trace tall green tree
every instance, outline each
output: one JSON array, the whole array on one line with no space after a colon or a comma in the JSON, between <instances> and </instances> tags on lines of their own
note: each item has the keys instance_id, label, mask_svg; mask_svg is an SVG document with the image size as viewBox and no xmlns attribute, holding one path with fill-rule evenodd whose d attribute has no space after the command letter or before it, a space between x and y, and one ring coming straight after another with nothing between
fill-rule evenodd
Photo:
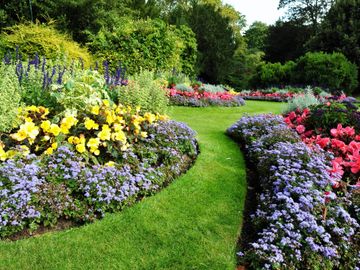
<instances>
[{"instance_id":1,"label":"tall green tree","mask_svg":"<svg viewBox=\"0 0 360 270\"><path fill-rule=\"evenodd\" d=\"M318 34L312 38L308 44L308 50L321 50L329 53L335 51L343 53L348 59L359 66L360 68L360 0L338 0L334 6L332 7L322 23Z\"/></svg>"},{"instance_id":2,"label":"tall green tree","mask_svg":"<svg viewBox=\"0 0 360 270\"><path fill-rule=\"evenodd\" d=\"M231 68L230 64L235 52L237 45L233 29L230 23L230 19L223 16L218 8L211 4L199 4L197 3L192 7L189 19L189 24L192 30L195 32L198 44L199 56L198 64L200 69L200 76L207 81L214 83L221 83L226 77Z\"/></svg>"},{"instance_id":3,"label":"tall green tree","mask_svg":"<svg viewBox=\"0 0 360 270\"><path fill-rule=\"evenodd\" d=\"M245 33L245 37L247 44L247 45L250 50L259 51L264 51L265 49L269 31L269 29L268 25L264 23L259 21L255 21L248 29Z\"/></svg>"},{"instance_id":4,"label":"tall green tree","mask_svg":"<svg viewBox=\"0 0 360 270\"><path fill-rule=\"evenodd\" d=\"M287 14L290 20L299 20L311 25L314 32L316 32L319 24L321 20L326 14L333 4L334 4L335 0L280 0L278 8L287 8Z\"/></svg>"},{"instance_id":5,"label":"tall green tree","mask_svg":"<svg viewBox=\"0 0 360 270\"><path fill-rule=\"evenodd\" d=\"M286 22L282 21L278 21L273 25L269 26L268 35L265 50L265 60L271 62L281 62L283 63L289 60L293 60L303 55L306 51L305 44L307 43L311 36L312 31L310 26L296 21L290 21Z\"/></svg>"}]
</instances>

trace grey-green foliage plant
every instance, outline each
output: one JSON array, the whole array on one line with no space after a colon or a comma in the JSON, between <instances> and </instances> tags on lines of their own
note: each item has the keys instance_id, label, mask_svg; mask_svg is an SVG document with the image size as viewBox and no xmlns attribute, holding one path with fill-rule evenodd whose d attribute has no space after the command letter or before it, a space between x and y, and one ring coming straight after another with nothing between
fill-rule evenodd
<instances>
[{"instance_id":1,"label":"grey-green foliage plant","mask_svg":"<svg viewBox=\"0 0 360 270\"><path fill-rule=\"evenodd\" d=\"M106 90L106 85L105 80L101 74L96 71L92 70L80 70L75 71L75 74L67 74L67 78L64 78L64 83L61 85L52 85L52 89L51 95L56 98L56 100L65 110L72 111L74 110L79 111L83 111L87 109L92 106L101 104L103 99L110 99Z\"/></svg>"},{"instance_id":2,"label":"grey-green foliage plant","mask_svg":"<svg viewBox=\"0 0 360 270\"><path fill-rule=\"evenodd\" d=\"M17 110L20 105L21 98L20 91L20 87L18 79L16 75L15 70L12 66L8 66L0 63L0 132L10 131L16 122L17 116Z\"/></svg>"},{"instance_id":3,"label":"grey-green foliage plant","mask_svg":"<svg viewBox=\"0 0 360 270\"><path fill-rule=\"evenodd\" d=\"M185 84L178 84L174 87L178 90L181 91L190 92L194 92L193 88L192 87Z\"/></svg>"},{"instance_id":4,"label":"grey-green foliage plant","mask_svg":"<svg viewBox=\"0 0 360 270\"><path fill-rule=\"evenodd\" d=\"M289 101L284 111L285 113L289 112L294 111L297 109L303 109L307 108L312 105L318 105L321 103L320 102L315 96L310 86L305 89L305 91L304 95L298 96L290 100Z\"/></svg>"},{"instance_id":5,"label":"grey-green foliage plant","mask_svg":"<svg viewBox=\"0 0 360 270\"><path fill-rule=\"evenodd\" d=\"M120 87L115 91L118 91L118 102L124 105L136 106L140 106L143 111L147 111L155 113L165 113L169 102L166 92L160 81L155 79L155 74L151 71L143 70L137 74L130 77L129 84L125 87Z\"/></svg>"},{"instance_id":6,"label":"grey-green foliage plant","mask_svg":"<svg viewBox=\"0 0 360 270\"><path fill-rule=\"evenodd\" d=\"M200 90L202 90L206 92L216 93L221 92L225 92L225 90L222 86L218 85L205 84L200 87Z\"/></svg>"}]
</instances>

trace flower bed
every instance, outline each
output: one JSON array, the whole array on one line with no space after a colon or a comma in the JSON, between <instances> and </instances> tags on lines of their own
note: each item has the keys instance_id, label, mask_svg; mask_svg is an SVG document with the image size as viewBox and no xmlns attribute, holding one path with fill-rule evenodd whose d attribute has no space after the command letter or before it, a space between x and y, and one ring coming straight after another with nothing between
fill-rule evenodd
<instances>
[{"instance_id":1,"label":"flower bed","mask_svg":"<svg viewBox=\"0 0 360 270\"><path fill-rule=\"evenodd\" d=\"M185 91L177 90L173 88L168 90L169 94L170 102L173 105L180 106L201 107L214 106L218 106L233 107L246 105L244 101L239 95L233 94L226 92L214 92L216 93L201 91Z\"/></svg>"},{"instance_id":2,"label":"flower bed","mask_svg":"<svg viewBox=\"0 0 360 270\"><path fill-rule=\"evenodd\" d=\"M168 120L163 116L150 113L141 113L139 108L134 109L128 106L112 105L105 100L101 106L94 106L84 112L54 116L51 111L43 107L30 106L21 111L19 118L19 126L10 133L2 134L0 142L0 221L0 238L16 238L21 234L29 235L40 228L55 226L62 220L70 221L74 224L81 224L103 216L107 212L115 212L143 197L157 191L187 169L196 158L198 150L194 132L184 124Z\"/></svg>"},{"instance_id":3,"label":"flower bed","mask_svg":"<svg viewBox=\"0 0 360 270\"><path fill-rule=\"evenodd\" d=\"M356 238L359 234L359 224L351 214L351 204L347 195L341 195L334 192L331 187L333 182L338 180L339 175L332 173L330 167L331 155L317 147L309 148L293 130L289 129L281 116L265 115L250 117L243 117L227 131L229 135L244 145L250 162L256 171L258 176L259 191L257 199L258 205L256 212L251 216L251 223L256 233L250 243L242 243L242 249L239 253L241 263L251 269L355 269L360 262L358 244Z\"/></svg>"},{"instance_id":4,"label":"flower bed","mask_svg":"<svg viewBox=\"0 0 360 270\"><path fill-rule=\"evenodd\" d=\"M291 89L269 89L252 91L246 90L242 91L238 93L243 99L248 100L258 100L269 101L282 102L286 102L292 99L300 96L304 96L305 89L301 89L295 88L296 89L289 88ZM338 100L340 101L346 98L346 95L342 94L335 96L323 91L317 90L315 95L318 99L331 100Z\"/></svg>"}]
</instances>

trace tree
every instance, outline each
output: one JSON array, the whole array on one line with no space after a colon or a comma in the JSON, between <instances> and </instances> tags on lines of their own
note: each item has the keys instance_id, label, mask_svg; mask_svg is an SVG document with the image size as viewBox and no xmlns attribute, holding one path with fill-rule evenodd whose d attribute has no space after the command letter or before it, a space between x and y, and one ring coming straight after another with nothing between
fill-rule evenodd
<instances>
[{"instance_id":1,"label":"tree","mask_svg":"<svg viewBox=\"0 0 360 270\"><path fill-rule=\"evenodd\" d=\"M288 8L287 16L292 20L299 20L306 23L311 25L314 32L316 32L318 25L322 19L326 14L335 1L336 0L280 0L278 8Z\"/></svg>"},{"instance_id":2,"label":"tree","mask_svg":"<svg viewBox=\"0 0 360 270\"><path fill-rule=\"evenodd\" d=\"M224 17L216 7L216 6L209 4L200 4L196 3L192 8L189 18L189 24L192 30L195 32L198 44L199 56L198 64L200 68L200 76L212 83L219 83L223 81L231 68L230 64L237 46L234 33L229 18Z\"/></svg>"},{"instance_id":3,"label":"tree","mask_svg":"<svg viewBox=\"0 0 360 270\"><path fill-rule=\"evenodd\" d=\"M320 27L318 34L312 38L308 44L309 50L319 50L331 53L331 52L335 51L343 53L348 59L360 67L360 0L338 0L334 6L330 10Z\"/></svg>"},{"instance_id":4,"label":"tree","mask_svg":"<svg viewBox=\"0 0 360 270\"><path fill-rule=\"evenodd\" d=\"M294 21L282 22L284 21L277 21L275 25L269 26L268 35L265 50L265 60L271 62L279 62L283 63L289 60L293 60L301 56L306 52L305 45L309 39L311 35L311 30L310 26Z\"/></svg>"},{"instance_id":5,"label":"tree","mask_svg":"<svg viewBox=\"0 0 360 270\"><path fill-rule=\"evenodd\" d=\"M255 21L249 28L245 33L245 38L249 49L255 51L263 51L265 50L269 29L268 25L264 23L259 21Z\"/></svg>"}]
</instances>

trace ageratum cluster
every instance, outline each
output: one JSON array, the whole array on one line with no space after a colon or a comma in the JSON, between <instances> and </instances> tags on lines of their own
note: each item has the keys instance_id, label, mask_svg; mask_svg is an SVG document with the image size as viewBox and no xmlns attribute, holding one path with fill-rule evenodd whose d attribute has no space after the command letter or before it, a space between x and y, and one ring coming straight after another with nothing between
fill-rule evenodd
<instances>
[{"instance_id":1,"label":"ageratum cluster","mask_svg":"<svg viewBox=\"0 0 360 270\"><path fill-rule=\"evenodd\" d=\"M107 212L115 212L132 203L142 197L154 193L184 171L194 160L198 152L197 144L194 131L182 123L171 121L160 121L156 124L151 125L147 131L149 136L125 151L119 153L116 163L104 165L93 165L77 152L71 150L66 146L61 146L51 155L36 156L30 155L7 160L0 164L0 238L5 238L25 229L34 230L39 226L45 226L56 225L60 219L83 223L91 221L102 216Z\"/></svg>"},{"instance_id":2,"label":"ageratum cluster","mask_svg":"<svg viewBox=\"0 0 360 270\"><path fill-rule=\"evenodd\" d=\"M350 201L344 196L340 197L331 191L331 179L327 154L319 149L315 150L309 149L300 139L296 133L288 129L280 116L266 115L246 116L242 118L228 130L228 134L240 142L246 145L249 158L258 174L258 183L260 187L257 210L251 215L251 221L256 232L253 242L243 245L244 249L238 253L241 261L251 269L355 269L360 263L359 256L354 244L355 238L359 231L359 224L348 212Z\"/></svg>"}]
</instances>

